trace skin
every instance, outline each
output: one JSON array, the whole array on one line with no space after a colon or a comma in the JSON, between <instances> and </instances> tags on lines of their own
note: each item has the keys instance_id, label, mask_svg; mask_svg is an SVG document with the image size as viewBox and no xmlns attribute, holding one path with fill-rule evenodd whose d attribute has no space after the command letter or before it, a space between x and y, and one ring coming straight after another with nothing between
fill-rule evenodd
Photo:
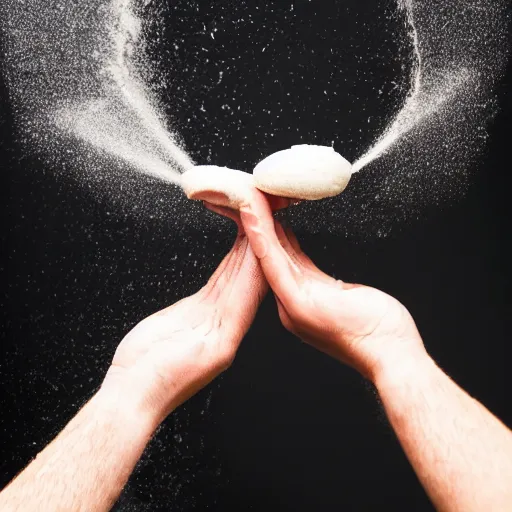
<instances>
[{"instance_id":1,"label":"skin","mask_svg":"<svg viewBox=\"0 0 512 512\"><path fill-rule=\"evenodd\" d=\"M288 200L268 197L255 190L240 207L240 214L221 206L207 205L211 210L233 219L239 225L239 236L233 248L209 282L201 291L146 319L127 335L118 348L101 389L61 433L0 495L0 510L81 511L108 510L118 497L144 448L163 418L230 365L267 289L267 280L273 290L283 325L300 338L342 362L350 365L375 384L397 436L419 478L438 510L451 511L512 511L512 434L501 422L448 378L428 356L413 320L404 306L388 295L372 288L337 281L320 271L301 250L294 236L273 220L272 210L289 204Z\"/></svg>"},{"instance_id":2,"label":"skin","mask_svg":"<svg viewBox=\"0 0 512 512\"><path fill-rule=\"evenodd\" d=\"M197 293L143 320L123 339L116 352L110 368L100 389L54 441L40 453L32 463L0 493L0 511L107 511L114 504L145 447L162 420L177 407L229 367L268 287L256 258L241 230L234 246L204 288Z\"/></svg>"},{"instance_id":3,"label":"skin","mask_svg":"<svg viewBox=\"0 0 512 512\"><path fill-rule=\"evenodd\" d=\"M385 293L369 287L337 281L320 271L301 250L296 238L273 219L269 204L262 194L255 193L250 202L241 207L241 219L248 237L276 299L281 320L285 327L304 341L344 363L348 364L374 383L379 393L391 424L412 466L437 509L451 512L512 511L512 434L510 430L441 371L427 353L412 317L403 305Z\"/></svg>"}]
</instances>

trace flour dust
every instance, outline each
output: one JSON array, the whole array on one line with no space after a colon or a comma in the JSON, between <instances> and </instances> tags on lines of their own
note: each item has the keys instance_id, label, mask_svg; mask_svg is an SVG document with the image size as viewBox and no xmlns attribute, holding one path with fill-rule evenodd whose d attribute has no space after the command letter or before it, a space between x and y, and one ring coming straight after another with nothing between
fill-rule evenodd
<instances>
[{"instance_id":1,"label":"flour dust","mask_svg":"<svg viewBox=\"0 0 512 512\"><path fill-rule=\"evenodd\" d=\"M110 15L108 38L112 50L105 56L101 73L103 77L101 90L98 98L85 101L77 101L56 111L55 120L58 127L104 151L131 164L139 170L168 181L178 182L179 171L194 165L187 155L179 146L176 140L165 127L164 123L159 117L154 98L150 96L144 84L144 67L136 65L136 52L142 42L141 37L141 21L133 12L133 0L115 0L112 4Z\"/></svg>"},{"instance_id":2,"label":"flour dust","mask_svg":"<svg viewBox=\"0 0 512 512\"><path fill-rule=\"evenodd\" d=\"M448 62L438 62L445 69L435 74L428 72L424 62L424 57L421 45L425 41L419 37L415 13L416 3L411 0L398 0L398 8L405 13L405 19L406 29L409 33L412 48L411 57L412 61L410 83L410 90L403 106L371 148L353 164L353 172L358 172L364 167L393 148L396 143L406 134L428 120L431 115L449 107L450 102L454 101L461 93L471 91L478 79L471 68L467 68L463 60L459 63L455 61L447 66Z\"/></svg>"},{"instance_id":3,"label":"flour dust","mask_svg":"<svg viewBox=\"0 0 512 512\"><path fill-rule=\"evenodd\" d=\"M157 0L24 0L9 0L2 6L6 38L7 76L19 129L20 140L46 157L79 175L82 186L118 206L131 202L142 217L173 217L177 226L193 222L198 208L186 206L180 191L168 184L179 184L180 173L195 163L184 149L186 142L179 137L180 126L154 93L155 87L164 90L176 62L161 62L161 67L171 71L163 73L148 63L145 52L149 28L162 11ZM390 117L384 130L369 147L356 148L361 156L353 163L356 174L346 192L336 199L300 206L290 211L290 219L298 227L313 232L322 231L367 237L388 234L395 223L418 216L425 207L445 203L463 194L487 138L486 124L496 110L492 91L503 67L505 56L505 2L500 0L398 0L392 16L401 21L409 51L407 94L401 106ZM181 14L177 5L170 8L169 23ZM303 142L308 142L306 134L300 134ZM269 116L269 132L273 122Z\"/></svg>"},{"instance_id":4,"label":"flour dust","mask_svg":"<svg viewBox=\"0 0 512 512\"><path fill-rule=\"evenodd\" d=\"M403 16L404 29L408 34L411 62L409 79L410 87L402 105L389 121L379 137L354 163L355 173L347 190L342 196L319 204L304 204L290 215L297 226L309 231L339 233L363 239L388 236L403 224L422 217L428 211L445 206L463 196L470 183L488 139L487 126L499 107L494 99L493 88L501 76L506 60L506 2L492 0L399 0L395 16Z\"/></svg>"},{"instance_id":5,"label":"flour dust","mask_svg":"<svg viewBox=\"0 0 512 512\"><path fill-rule=\"evenodd\" d=\"M144 48L142 13L134 13L136 2L131 0L49 1L28 0L24 2L8 2L6 9L7 48L10 66L8 76L22 141L30 148L39 150L53 161L57 155L76 159L76 166L84 179L103 182L102 177L94 176L95 172L102 170L101 159L119 167L130 167L155 178L173 183L178 183L180 172L193 165L178 137L172 134L167 121L161 117L158 101L148 90L145 82L151 78L151 72L139 58Z\"/></svg>"},{"instance_id":6,"label":"flour dust","mask_svg":"<svg viewBox=\"0 0 512 512\"><path fill-rule=\"evenodd\" d=\"M110 244L100 237L106 222L84 227L82 217L65 231L58 231L81 246L83 239L93 240L108 257L89 260L103 266L101 274L85 267L72 289L88 290L81 283L96 275L109 276L111 283L102 281L87 313L91 317L95 306L98 325L115 325L108 307L113 298L108 286L121 287L118 277L124 273L127 284L119 301L131 322L144 307L158 309L174 293L184 296L189 283L199 286L229 243L229 226L185 198L178 186L180 173L194 163L184 147L192 142L179 136L184 131L155 90L169 87L165 74L146 61L148 38L160 10L161 0L1 0L0 5L0 27L4 38L5 72L17 128L17 138L29 154L33 152L45 159L43 170L70 189L64 196L71 203L74 195L90 194L92 201L78 204L104 203L88 220L125 215L139 219L144 228L137 231L132 223L110 224ZM326 201L303 203L286 213L292 225L310 233L326 232L360 238L385 237L403 222L422 215L426 207L438 207L463 194L487 139L486 125L496 109L492 91L505 62L505 2L501 0L400 0L389 17L399 21L408 53L404 76L394 77L407 91L403 101L382 125L388 125L372 144L354 148L356 173L344 194ZM194 416L178 411L156 438L138 469L139 475L126 499L127 511L139 494L163 499L167 507L190 501L195 475L202 473L209 484L218 477L215 461L205 465L203 440L197 447L200 420L208 430L208 411L206 407ZM283 34L290 23L273 18L248 47L260 44L259 56L289 52L285 60L302 64L282 77L277 69L275 95L285 105L298 99L280 86L295 72L300 89L311 77L306 73L313 54L297 44L277 48L267 33L273 25ZM223 48L219 40L230 29L233 9L256 9L260 2L223 2L226 23L216 18L195 39L198 54L218 63L225 53L232 62L239 54L236 44ZM292 133L296 143L314 143L310 133L327 125L325 119L301 131L283 118L280 126L271 114L272 104L252 105L245 103L243 109L264 112L273 139ZM218 96L233 98L233 107L213 112L212 117L231 116L235 120L241 108L228 73L221 69L207 85L213 88L232 87ZM348 77L341 60L339 66L354 95L353 110L368 99L357 96L358 84L372 64L361 59L359 69ZM103 340L82 338L105 356L95 364L104 364L120 339L103 333ZM173 23L183 9L200 6L198 1L169 2L171 15L160 23ZM208 156L211 139L200 125L198 138ZM250 27L252 21L244 10L236 20L239 27ZM304 26L296 8L291 14L299 35ZM305 96L295 110L306 109L316 99ZM353 140L341 127L335 135L345 142ZM163 61L160 67L172 70L181 63ZM328 82L321 90L324 103L330 99ZM242 82L245 67L232 66ZM155 467L153 459L159 459L158 475L144 466ZM246 145L262 143L253 139L253 126ZM194 73L184 73L192 90ZM62 258L74 258L62 244ZM199 111L202 105L190 100L186 102ZM185 472L174 471L177 464L186 465ZM187 50L188 31L180 44ZM184 115L180 122L194 122ZM368 118L369 129L376 120ZM78 334L69 330L70 340ZM326 137L334 137L330 127Z\"/></svg>"}]
</instances>

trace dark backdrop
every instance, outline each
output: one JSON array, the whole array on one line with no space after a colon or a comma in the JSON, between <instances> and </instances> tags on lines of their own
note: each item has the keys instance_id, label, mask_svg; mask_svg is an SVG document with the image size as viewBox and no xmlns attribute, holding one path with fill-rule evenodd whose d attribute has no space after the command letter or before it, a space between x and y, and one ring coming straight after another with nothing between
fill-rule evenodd
<instances>
[{"instance_id":1,"label":"dark backdrop","mask_svg":"<svg viewBox=\"0 0 512 512\"><path fill-rule=\"evenodd\" d=\"M200 226L209 215L195 206L185 224L177 217L166 222L126 210L121 215L66 174L56 174L42 159L18 145L6 86L1 82L2 174L2 317L0 371L0 486L6 484L66 423L97 388L121 337L141 318L197 289L228 249L235 233L221 220L217 220L221 235ZM430 505L384 417L373 390L356 373L297 341L280 326L272 297L267 298L232 367L226 374L168 418L154 438L117 506L118 510L241 510L292 511L371 510L385 505L395 510L432 510ZM511 426L512 422L506 349L510 340L511 284L509 143L512 111L510 100L510 66L498 89L499 112L491 127L491 139L477 166L471 186L463 198L427 212L384 238L360 239L302 229L299 234L305 249L324 270L341 278L377 286L403 301L414 315L429 351L449 375ZM213 118L182 129L196 159L220 164L245 165L239 150L230 162L229 146L237 144L252 152L247 161L257 159L263 143L267 152L292 142L325 140L335 131L333 125L315 121L307 99L317 97L318 73L311 69L310 79L291 88L313 91L298 99L311 117L296 120L303 128L297 136L282 137L274 149L269 141L263 116L245 124L238 133L229 123L212 136ZM164 185L144 179L138 181L147 200L157 194L175 197L178 191L161 192ZM196 100L190 96L180 106L167 97L166 104L175 117L186 116ZM224 100L219 94L210 100L209 108L220 108ZM321 135L303 132L307 125L314 127ZM347 122L356 125L363 122L355 115ZM389 95L388 110L399 100ZM369 140L379 131L375 122ZM240 76L258 68L250 65ZM269 92L266 101L278 100ZM282 116L294 116L292 108ZM386 111L373 114L382 119ZM381 25L384 33L393 27ZM351 135L344 142L350 147Z\"/></svg>"}]
</instances>

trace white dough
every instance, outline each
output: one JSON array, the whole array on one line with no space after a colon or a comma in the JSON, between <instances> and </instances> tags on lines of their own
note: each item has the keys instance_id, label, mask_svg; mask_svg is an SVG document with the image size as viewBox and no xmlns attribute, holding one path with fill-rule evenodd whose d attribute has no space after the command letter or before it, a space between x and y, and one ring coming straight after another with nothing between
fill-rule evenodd
<instances>
[{"instance_id":1,"label":"white dough","mask_svg":"<svg viewBox=\"0 0 512 512\"><path fill-rule=\"evenodd\" d=\"M181 185L185 193L189 199L205 200L213 204L235 209L239 209L241 205L249 202L251 192L254 188L253 180L253 176L244 172L223 167L208 165L203 166L196 166L185 172L181 177Z\"/></svg>"},{"instance_id":2,"label":"white dough","mask_svg":"<svg viewBox=\"0 0 512 512\"><path fill-rule=\"evenodd\" d=\"M296 145L289 149L277 152L262 160L254 169L254 184L258 189L273 195L291 198L310 200L315 200L338 195L345 189L351 177L352 165L331 147L308 145Z\"/></svg>"}]
</instances>

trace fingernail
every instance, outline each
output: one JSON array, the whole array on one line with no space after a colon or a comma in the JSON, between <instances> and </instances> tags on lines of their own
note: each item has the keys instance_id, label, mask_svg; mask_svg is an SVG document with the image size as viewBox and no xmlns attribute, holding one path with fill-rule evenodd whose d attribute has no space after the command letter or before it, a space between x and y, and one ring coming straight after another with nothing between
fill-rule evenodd
<instances>
[{"instance_id":1,"label":"fingernail","mask_svg":"<svg viewBox=\"0 0 512 512\"><path fill-rule=\"evenodd\" d=\"M259 220L250 210L242 209L240 213L244 227L250 239L252 249L257 258L261 259L266 256L268 248L267 240L259 228Z\"/></svg>"}]
</instances>

